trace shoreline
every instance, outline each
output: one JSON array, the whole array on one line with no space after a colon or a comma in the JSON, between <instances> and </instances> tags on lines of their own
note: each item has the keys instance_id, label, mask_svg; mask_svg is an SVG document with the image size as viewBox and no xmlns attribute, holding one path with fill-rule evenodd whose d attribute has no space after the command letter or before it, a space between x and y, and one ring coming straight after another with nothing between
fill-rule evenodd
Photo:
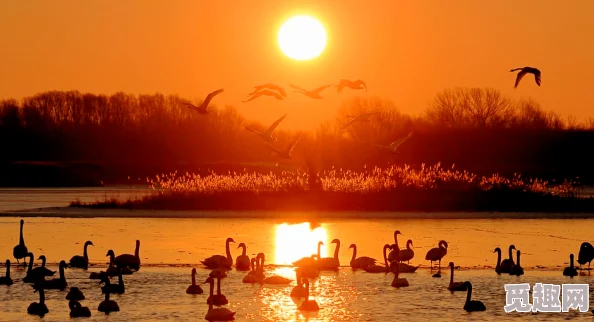
<instances>
[{"instance_id":1,"label":"shoreline","mask_svg":"<svg viewBox=\"0 0 594 322\"><path fill-rule=\"evenodd\" d=\"M75 218L165 218L222 219L270 219L303 221L308 220L343 219L375 220L382 219L594 219L594 213L578 213L572 212L568 213L518 212L403 212L387 211L383 212L375 211L261 211L230 211L224 210L220 211L212 210L207 211L197 210L148 210L108 209L95 209L79 207L49 207L31 209L0 211L0 218L13 217Z\"/></svg>"}]
</instances>

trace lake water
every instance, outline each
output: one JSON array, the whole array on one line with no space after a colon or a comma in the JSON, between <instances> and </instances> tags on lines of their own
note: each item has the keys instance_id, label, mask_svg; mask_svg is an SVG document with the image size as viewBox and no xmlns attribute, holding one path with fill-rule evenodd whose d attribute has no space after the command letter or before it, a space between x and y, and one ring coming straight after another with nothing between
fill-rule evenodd
<instances>
[{"instance_id":1,"label":"lake water","mask_svg":"<svg viewBox=\"0 0 594 322\"><path fill-rule=\"evenodd\" d=\"M358 256L370 256L381 260L382 245L393 242L393 230L400 229L399 244L404 249L407 239L413 239L415 255L411 263L422 267L415 273L400 275L408 279L411 287L398 289L389 286L394 274L374 274L342 268L337 272L325 272L313 282L311 297L317 301L321 309L315 316L302 315L289 295L294 284L288 287L244 284L240 281L246 273L233 270L222 283L222 291L230 301L228 307L237 312L236 321L384 321L388 320L493 321L526 319L532 321L554 321L564 318L592 321L592 313L504 313L505 298L504 283L577 283L590 285L590 303L594 309L594 278L586 273L573 279L562 276L562 269L567 265L569 253L577 254L582 241L592 241L593 219L514 219L444 220L426 219L412 220L372 219L327 220L314 227L307 223L289 224L269 219L250 219L84 218L37 218L25 218L24 236L27 247L35 256L46 255L52 269L57 269L56 263L82 253L82 244L91 239L95 246L89 246L90 271L99 271L107 266L106 250L113 249L116 254L133 253L135 240L141 240L140 256L143 266L139 272L124 278L127 293L111 297L119 303L121 311L105 316L96 310L103 297L97 281L88 279L88 273L78 269L66 269L66 278L70 286L79 287L88 298L80 303L91 308L93 321L171 320L178 321L203 320L208 308L206 304L207 295L189 295L184 292L190 282L191 266L198 269L197 282L203 282L209 273L198 261L215 254L225 254L225 238L232 237L236 242L231 249L234 259L239 253L237 243L246 242L250 257L259 252L265 253L267 264L286 264L316 252L316 243L321 240L328 246L334 237L342 241L339 256L341 265L348 265L351 253L348 247L352 242L358 245ZM442 239L448 241L449 247L442 266L451 261L462 267L455 271L455 281L470 280L473 284L473 298L485 302L488 311L467 313L463 309L465 293L451 294L447 289L450 273L442 269L442 278L432 278L424 255ZM26 313L29 303L38 301L38 294L21 281L25 270L12 266L11 273L15 284L9 287L0 286L0 321L26 321L39 319ZM37 207L30 203L15 200L42 200L46 206L60 206L77 197L77 189L65 189L61 194L40 189L43 199L28 189L25 196L12 192L13 201L0 200L0 207L20 205L17 209ZM513 244L522 251L521 261L526 273L520 277L496 274L493 270L496 260L495 247L501 247L506 258L508 244ZM0 259L12 259L12 249L18 242L19 217L0 217ZM68 319L67 291L47 290L46 295L49 313L43 318L47 321L63 321ZM268 266L266 275L276 274L294 279L294 268ZM322 248L322 256L332 256L334 249L333 245ZM85 189L85 193L101 197L104 192Z\"/></svg>"}]
</instances>

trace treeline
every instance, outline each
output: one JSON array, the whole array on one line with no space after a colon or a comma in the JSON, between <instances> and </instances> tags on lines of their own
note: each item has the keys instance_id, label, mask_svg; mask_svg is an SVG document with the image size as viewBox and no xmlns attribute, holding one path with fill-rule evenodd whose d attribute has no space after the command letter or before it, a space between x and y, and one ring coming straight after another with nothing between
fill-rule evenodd
<instances>
[{"instance_id":1,"label":"treeline","mask_svg":"<svg viewBox=\"0 0 594 322\"><path fill-rule=\"evenodd\" d=\"M584 183L594 178L590 165L594 160L590 152L594 146L593 122L579 123L570 118L565 120L558 114L544 110L533 100L512 101L496 90L475 88L455 88L438 93L423 115L413 116L401 113L391 102L377 98L347 100L338 110L335 121L323 123L314 131L286 131L281 124L275 134L278 138L277 149L282 149L299 134L303 137L293 152L294 159L280 163L300 166L307 157L317 168L338 168L359 169L365 166L381 166L391 163L456 165L459 169L467 169L479 174L500 173L504 174L521 173L526 175L552 178L577 177ZM14 165L20 161L50 161L61 165L72 163L110 168L99 175L92 167L80 173L94 173L94 179L109 180L109 172L141 178L168 171L196 171L206 164L224 161L226 166L241 169L245 163L267 162L273 165L279 160L271 155L261 139L244 129L246 125L263 129L269 125L245 119L232 107L218 108L214 106L210 115L201 115L180 104L184 99L177 96L116 94L108 96L76 92L52 91L18 100L0 100L0 181L23 175L27 167ZM412 131L414 136L399 148L400 155L394 155L373 145L387 145ZM369 122L359 123L340 132L341 127L353 116L367 112L377 112Z\"/></svg>"}]
</instances>

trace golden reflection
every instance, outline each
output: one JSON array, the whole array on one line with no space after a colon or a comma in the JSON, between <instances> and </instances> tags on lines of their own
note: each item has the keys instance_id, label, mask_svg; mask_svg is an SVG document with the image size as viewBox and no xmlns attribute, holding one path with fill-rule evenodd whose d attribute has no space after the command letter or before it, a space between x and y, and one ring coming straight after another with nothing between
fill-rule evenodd
<instances>
[{"instance_id":1,"label":"golden reflection","mask_svg":"<svg viewBox=\"0 0 594 322\"><path fill-rule=\"evenodd\" d=\"M304 257L308 257L317 253L317 246L319 241L323 241L326 246L328 244L326 228L321 227L317 227L312 230L309 222L307 222L298 224L282 224L277 226L276 231L276 238L275 263L281 265L285 264L289 265L298 260ZM327 257L327 248L322 245L321 252L321 257Z\"/></svg>"}]
</instances>

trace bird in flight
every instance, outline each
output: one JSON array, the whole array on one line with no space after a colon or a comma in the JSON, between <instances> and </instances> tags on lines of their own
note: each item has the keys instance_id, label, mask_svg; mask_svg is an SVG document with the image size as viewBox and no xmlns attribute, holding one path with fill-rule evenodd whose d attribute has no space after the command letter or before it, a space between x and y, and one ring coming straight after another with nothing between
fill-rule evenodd
<instances>
[{"instance_id":1,"label":"bird in flight","mask_svg":"<svg viewBox=\"0 0 594 322\"><path fill-rule=\"evenodd\" d=\"M283 97L279 93L268 90L262 90L258 92L255 92L255 94L247 100L246 101L242 101L245 103L255 99L264 95L265 96L272 96L276 98L278 100L283 100Z\"/></svg>"},{"instance_id":2,"label":"bird in flight","mask_svg":"<svg viewBox=\"0 0 594 322\"><path fill-rule=\"evenodd\" d=\"M339 93L346 87L356 90L359 89L364 89L367 91L366 83L362 80L351 81L346 79L341 79L338 85L336 85L337 89L338 94Z\"/></svg>"},{"instance_id":3,"label":"bird in flight","mask_svg":"<svg viewBox=\"0 0 594 322\"><path fill-rule=\"evenodd\" d=\"M413 133L414 132L410 132L407 136L399 139L393 142L389 145L388 146L380 145L376 144L375 146L381 148L387 149L391 151L394 154L401 154L397 152L397 148L400 146L411 137L412 137Z\"/></svg>"},{"instance_id":4,"label":"bird in flight","mask_svg":"<svg viewBox=\"0 0 594 322\"><path fill-rule=\"evenodd\" d=\"M200 105L201 106L196 106L190 103L184 102L182 104L186 105L190 108L192 108L199 112L201 114L208 114L208 106L213 98L217 95L223 92L225 90L222 88L208 94L206 98L204 100Z\"/></svg>"},{"instance_id":5,"label":"bird in flight","mask_svg":"<svg viewBox=\"0 0 594 322\"><path fill-rule=\"evenodd\" d=\"M264 89L269 89L278 91L283 97L287 97L286 93L284 89L278 85L270 83L266 83L268 84L259 85L254 87L254 91L248 95L253 95L260 91Z\"/></svg>"},{"instance_id":6,"label":"bird in flight","mask_svg":"<svg viewBox=\"0 0 594 322\"><path fill-rule=\"evenodd\" d=\"M540 87L541 81L541 72L539 69L531 67L525 67L521 68L517 68L510 70L510 72L514 72L520 70L521 70L517 75L514 87L516 89L520 81L527 73L531 73L534 74L536 84Z\"/></svg>"},{"instance_id":7,"label":"bird in flight","mask_svg":"<svg viewBox=\"0 0 594 322\"><path fill-rule=\"evenodd\" d=\"M292 157L291 155L292 151L301 138L301 136L299 136L296 140L289 144L286 149L281 151L274 148L270 146L266 146L273 151L270 155L277 155L282 158L285 159L291 159Z\"/></svg>"},{"instance_id":8,"label":"bird in flight","mask_svg":"<svg viewBox=\"0 0 594 322\"><path fill-rule=\"evenodd\" d=\"M370 113L365 113L355 117L356 116L351 116L349 117L353 118L338 131L342 131L351 126L358 123L365 122L369 122L370 120L370 116L377 114L379 113L377 112L374 112Z\"/></svg>"},{"instance_id":9,"label":"bird in flight","mask_svg":"<svg viewBox=\"0 0 594 322\"><path fill-rule=\"evenodd\" d=\"M285 114L270 125L266 131L262 132L257 131L246 126L245 129L251 132L255 133L259 136L265 141L271 143L275 143L276 141L272 136L272 134L280 123L284 120L287 115L288 114Z\"/></svg>"},{"instance_id":10,"label":"bird in flight","mask_svg":"<svg viewBox=\"0 0 594 322\"><path fill-rule=\"evenodd\" d=\"M320 96L320 94L323 90L331 86L332 86L332 84L326 85L318 88L312 91L308 91L292 84L288 84L293 88L298 89L294 92L297 92L314 99L321 99L324 97Z\"/></svg>"}]
</instances>

